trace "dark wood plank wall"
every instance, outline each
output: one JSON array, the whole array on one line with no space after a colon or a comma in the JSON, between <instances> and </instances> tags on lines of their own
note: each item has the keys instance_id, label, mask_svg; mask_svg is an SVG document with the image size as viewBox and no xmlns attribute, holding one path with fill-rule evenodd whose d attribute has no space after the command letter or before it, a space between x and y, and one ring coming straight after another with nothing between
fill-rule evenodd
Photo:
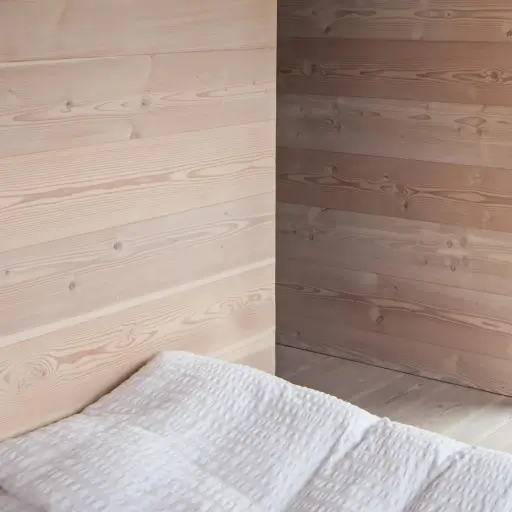
<instances>
[{"instance_id":1,"label":"dark wood plank wall","mask_svg":"<svg viewBox=\"0 0 512 512\"><path fill-rule=\"evenodd\" d=\"M279 9L278 116L278 335L280 343L512 395L512 2L506 0L281 0Z\"/></svg>"}]
</instances>

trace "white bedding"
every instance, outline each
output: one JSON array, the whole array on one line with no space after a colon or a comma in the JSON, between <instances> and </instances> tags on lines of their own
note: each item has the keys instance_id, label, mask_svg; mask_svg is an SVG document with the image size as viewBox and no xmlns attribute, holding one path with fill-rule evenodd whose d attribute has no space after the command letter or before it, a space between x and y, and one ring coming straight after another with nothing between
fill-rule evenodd
<instances>
[{"instance_id":1,"label":"white bedding","mask_svg":"<svg viewBox=\"0 0 512 512\"><path fill-rule=\"evenodd\" d=\"M22 437L0 443L0 487L8 494L0 495L0 510L12 512L131 512L232 511L357 512L512 511L512 458L500 453L477 449L433 434L380 419L342 401L310 390L300 388L255 370L177 352L160 355L132 378L82 413Z\"/></svg>"}]
</instances>

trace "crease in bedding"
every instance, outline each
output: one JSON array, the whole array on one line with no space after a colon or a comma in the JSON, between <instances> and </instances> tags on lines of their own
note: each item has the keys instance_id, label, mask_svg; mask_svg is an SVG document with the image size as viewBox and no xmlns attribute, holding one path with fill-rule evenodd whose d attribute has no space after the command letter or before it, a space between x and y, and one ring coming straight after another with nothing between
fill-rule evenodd
<instances>
[{"instance_id":1,"label":"crease in bedding","mask_svg":"<svg viewBox=\"0 0 512 512\"><path fill-rule=\"evenodd\" d=\"M381 419L336 398L296 386L256 370L182 352L169 352L158 356L117 389L77 415L18 438L0 442L0 510L8 512L167 512L362 512L485 512L512 511L512 456L476 448L422 430Z\"/></svg>"}]
</instances>

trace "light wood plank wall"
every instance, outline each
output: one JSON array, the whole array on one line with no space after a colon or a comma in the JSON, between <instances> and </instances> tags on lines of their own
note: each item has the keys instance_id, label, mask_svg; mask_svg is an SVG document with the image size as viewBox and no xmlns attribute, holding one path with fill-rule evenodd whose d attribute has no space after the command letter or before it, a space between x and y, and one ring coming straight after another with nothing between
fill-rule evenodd
<instances>
[{"instance_id":1,"label":"light wood plank wall","mask_svg":"<svg viewBox=\"0 0 512 512\"><path fill-rule=\"evenodd\" d=\"M512 3L507 0L280 0L279 16L278 89L278 340L283 344L497 392L512 396Z\"/></svg>"},{"instance_id":2,"label":"light wood plank wall","mask_svg":"<svg viewBox=\"0 0 512 512\"><path fill-rule=\"evenodd\" d=\"M276 4L271 0L49 0L14 0L0 3L0 437L18 433L75 412L120 382L161 349L183 349L243 362L272 372L274 364L275 130Z\"/></svg>"}]
</instances>

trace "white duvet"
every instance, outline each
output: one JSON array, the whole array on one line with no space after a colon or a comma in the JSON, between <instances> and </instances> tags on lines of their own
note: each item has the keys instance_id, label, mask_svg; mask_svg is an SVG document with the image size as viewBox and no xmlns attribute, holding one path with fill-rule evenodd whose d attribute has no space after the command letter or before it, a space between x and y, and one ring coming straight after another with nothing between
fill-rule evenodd
<instances>
[{"instance_id":1,"label":"white duvet","mask_svg":"<svg viewBox=\"0 0 512 512\"><path fill-rule=\"evenodd\" d=\"M0 486L6 494L0 494L0 510L12 512L78 512L248 511L357 512L512 511L512 458L500 453L473 448L436 435L381 419L335 398L295 386L255 370L183 353L169 353L159 356L128 381L82 413L19 438L0 443Z\"/></svg>"}]
</instances>

